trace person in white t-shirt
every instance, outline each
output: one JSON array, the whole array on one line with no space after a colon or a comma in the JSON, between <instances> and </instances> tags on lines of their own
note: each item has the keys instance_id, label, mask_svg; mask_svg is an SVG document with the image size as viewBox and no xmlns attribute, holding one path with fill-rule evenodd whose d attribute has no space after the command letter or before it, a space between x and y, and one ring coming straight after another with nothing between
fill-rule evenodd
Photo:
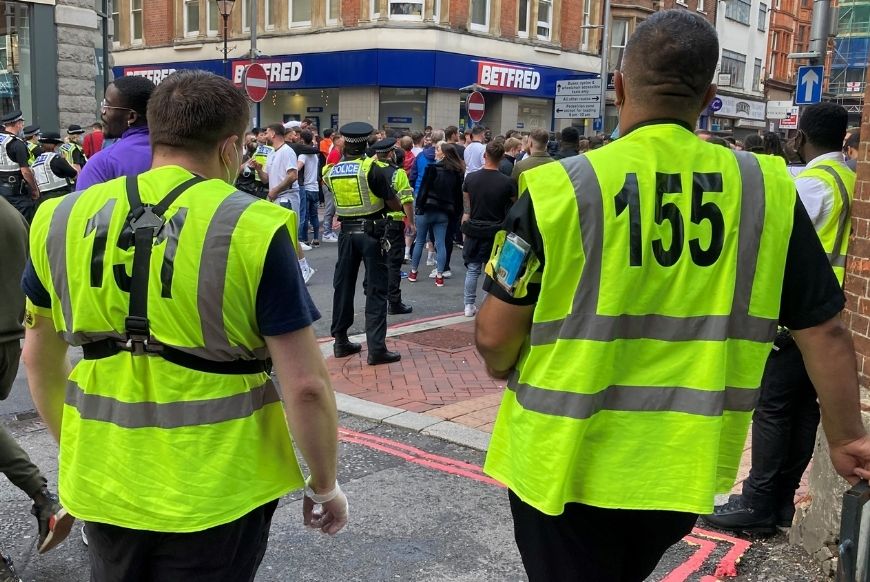
<instances>
[{"instance_id":1,"label":"person in white t-shirt","mask_svg":"<svg viewBox=\"0 0 870 582\"><path fill-rule=\"evenodd\" d=\"M300 192L300 205L305 206L305 211L301 213L302 219L300 224L299 237L300 242L307 243L309 239L308 235L309 225L313 231L311 242L312 246L320 246L320 228L318 212L319 206L319 158L317 154L304 153L298 156L298 165L303 174ZM314 146L313 135L309 129L303 129L300 134L303 145Z\"/></svg>"},{"instance_id":2,"label":"person in white t-shirt","mask_svg":"<svg viewBox=\"0 0 870 582\"><path fill-rule=\"evenodd\" d=\"M484 162L485 145L483 143L485 129L480 126L474 126L471 131L471 137L472 141L466 146L464 153L464 160L466 168L465 175L466 176L483 168Z\"/></svg>"}]
</instances>

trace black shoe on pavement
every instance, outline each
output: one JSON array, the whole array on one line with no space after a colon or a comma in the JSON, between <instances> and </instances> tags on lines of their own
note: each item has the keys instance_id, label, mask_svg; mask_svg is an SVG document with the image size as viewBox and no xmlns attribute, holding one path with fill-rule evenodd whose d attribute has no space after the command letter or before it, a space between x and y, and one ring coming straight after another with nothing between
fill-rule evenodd
<instances>
[{"instance_id":1,"label":"black shoe on pavement","mask_svg":"<svg viewBox=\"0 0 870 582\"><path fill-rule=\"evenodd\" d=\"M64 509L59 502L57 497L46 489L43 489L34 501L31 512L38 520L38 553L45 553L59 544L68 536L74 522L75 518Z\"/></svg>"},{"instance_id":2,"label":"black shoe on pavement","mask_svg":"<svg viewBox=\"0 0 870 582\"><path fill-rule=\"evenodd\" d=\"M360 352L362 348L361 344L357 343L351 342L346 338L336 339L333 348L334 356L337 358L347 357Z\"/></svg>"},{"instance_id":3,"label":"black shoe on pavement","mask_svg":"<svg viewBox=\"0 0 870 582\"><path fill-rule=\"evenodd\" d=\"M776 512L776 526L779 528L791 528L796 510L793 502L787 502L778 508Z\"/></svg>"},{"instance_id":4,"label":"black shoe on pavement","mask_svg":"<svg viewBox=\"0 0 870 582\"><path fill-rule=\"evenodd\" d=\"M739 532L746 532L754 534L769 535L776 533L776 517L772 511L757 510L746 504L744 498L740 495L732 495L726 504L716 507L713 514L700 516L704 522L718 529Z\"/></svg>"},{"instance_id":5,"label":"black shoe on pavement","mask_svg":"<svg viewBox=\"0 0 870 582\"><path fill-rule=\"evenodd\" d=\"M1 552L0 553L0 582L22 582L20 577L16 573L11 558Z\"/></svg>"},{"instance_id":6,"label":"black shoe on pavement","mask_svg":"<svg viewBox=\"0 0 870 582\"><path fill-rule=\"evenodd\" d=\"M413 308L407 305L400 301L401 302L389 304L388 310L388 314L391 315L407 314L412 312Z\"/></svg>"},{"instance_id":7,"label":"black shoe on pavement","mask_svg":"<svg viewBox=\"0 0 870 582\"><path fill-rule=\"evenodd\" d=\"M381 352L370 352L367 359L367 363L370 365L376 365L393 363L401 360L401 356L398 352L385 351Z\"/></svg>"}]
</instances>

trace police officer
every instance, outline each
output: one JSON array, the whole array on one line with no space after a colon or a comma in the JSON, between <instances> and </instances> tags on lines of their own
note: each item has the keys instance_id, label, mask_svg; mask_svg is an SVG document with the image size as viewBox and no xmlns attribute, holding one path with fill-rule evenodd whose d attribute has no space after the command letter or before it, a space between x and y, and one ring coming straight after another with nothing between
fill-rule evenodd
<instances>
[{"instance_id":1,"label":"police officer","mask_svg":"<svg viewBox=\"0 0 870 582\"><path fill-rule=\"evenodd\" d=\"M269 189L268 182L268 178L263 179L264 171L269 155L275 150L268 142L265 129L257 131L257 143L256 148L251 157L250 166L254 171L255 187L254 195L265 199Z\"/></svg>"},{"instance_id":2,"label":"police officer","mask_svg":"<svg viewBox=\"0 0 870 582\"><path fill-rule=\"evenodd\" d=\"M27 144L29 155L29 164L32 166L38 156L43 151L38 141L40 131L40 127L37 125L31 125L24 127L23 136Z\"/></svg>"},{"instance_id":3,"label":"police officer","mask_svg":"<svg viewBox=\"0 0 870 582\"><path fill-rule=\"evenodd\" d=\"M10 202L27 220L31 221L35 213L36 201L39 197L39 191L34 179L28 160L29 154L26 142L19 137L24 127L24 121L21 111L16 110L0 118L4 128L0 135L0 194Z\"/></svg>"},{"instance_id":4,"label":"police officer","mask_svg":"<svg viewBox=\"0 0 870 582\"><path fill-rule=\"evenodd\" d=\"M736 152L696 139L693 125L717 93L711 82L720 52L714 27L690 11L670 10L655 13L638 26L628 42L615 83L621 138L606 147L524 171L519 183L520 196L497 239L484 288L491 293L476 319L476 343L492 376L509 379L488 450L484 471L507 485L518 547L531 582L549 580L640 581L648 577L667 548L690 532L700 514L710 513L716 493L729 491L735 479L765 363L779 323L790 328L818 392L834 469L853 483L870 475L870 440L862 424L853 344L839 316L846 301L781 158ZM636 543L613 543L630 530Z\"/></svg>"},{"instance_id":5,"label":"police officer","mask_svg":"<svg viewBox=\"0 0 870 582\"><path fill-rule=\"evenodd\" d=\"M77 172L81 172L87 161L85 154L80 142L85 132L79 125L72 124L68 127L67 134L67 143L63 144L60 149L60 153L68 163L74 167Z\"/></svg>"},{"instance_id":6,"label":"police officer","mask_svg":"<svg viewBox=\"0 0 870 582\"><path fill-rule=\"evenodd\" d=\"M40 203L47 199L61 196L74 190L74 180L77 174L76 170L62 157L55 150L64 143L57 132L46 132L40 136L39 142L46 151L38 156L32 167L36 183L40 189Z\"/></svg>"},{"instance_id":7,"label":"police officer","mask_svg":"<svg viewBox=\"0 0 870 582\"><path fill-rule=\"evenodd\" d=\"M375 164L375 158L362 158L374 127L365 122L352 122L339 129L345 138L344 158L338 163L324 167L324 179L335 196L336 212L341 223L337 263L334 276L333 316L331 333L335 340L333 348L335 357L346 357L361 351L361 345L349 341L347 333L353 322L355 289L360 262L365 264L367 282L365 330L368 348L367 364L374 365L396 362L401 359L401 355L386 349L387 271L386 255L391 246L386 237L386 209L401 211L402 207L393 191L387 171Z\"/></svg>"},{"instance_id":8,"label":"police officer","mask_svg":"<svg viewBox=\"0 0 870 582\"><path fill-rule=\"evenodd\" d=\"M403 303L400 289L401 277L401 270L404 254L405 220L409 220L409 227L413 234L415 230L413 219L414 215L413 206L413 190L410 185L407 175L403 169L398 167L396 157L396 138L385 138L375 143L372 148L376 158L376 163L389 177L391 186L403 209L402 211L388 211L387 216L386 238L390 245L387 255L388 277L388 314L393 315L412 313L413 308Z\"/></svg>"}]
</instances>

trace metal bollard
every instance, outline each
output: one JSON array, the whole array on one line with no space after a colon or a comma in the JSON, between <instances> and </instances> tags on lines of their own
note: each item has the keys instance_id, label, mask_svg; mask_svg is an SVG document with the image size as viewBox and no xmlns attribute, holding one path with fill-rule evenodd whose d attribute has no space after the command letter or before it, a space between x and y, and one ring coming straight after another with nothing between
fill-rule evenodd
<instances>
[{"instance_id":1,"label":"metal bollard","mask_svg":"<svg viewBox=\"0 0 870 582\"><path fill-rule=\"evenodd\" d=\"M870 565L867 560L870 556L870 506L867 505L870 500L870 484L865 481L860 481L844 494L841 519L839 554L837 577L837 582L870 582Z\"/></svg>"}]
</instances>

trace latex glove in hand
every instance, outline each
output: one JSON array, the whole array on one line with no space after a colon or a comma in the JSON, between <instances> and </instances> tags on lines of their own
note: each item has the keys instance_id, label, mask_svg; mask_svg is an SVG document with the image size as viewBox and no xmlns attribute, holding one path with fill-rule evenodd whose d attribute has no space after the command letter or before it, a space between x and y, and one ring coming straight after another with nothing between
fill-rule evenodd
<instances>
[{"instance_id":1,"label":"latex glove in hand","mask_svg":"<svg viewBox=\"0 0 870 582\"><path fill-rule=\"evenodd\" d=\"M344 528L348 520L348 502L344 493L341 491L331 500L322 504L316 504L311 498L306 495L303 500L303 520L305 525L314 529L318 529L322 532L330 535L334 535Z\"/></svg>"}]
</instances>

